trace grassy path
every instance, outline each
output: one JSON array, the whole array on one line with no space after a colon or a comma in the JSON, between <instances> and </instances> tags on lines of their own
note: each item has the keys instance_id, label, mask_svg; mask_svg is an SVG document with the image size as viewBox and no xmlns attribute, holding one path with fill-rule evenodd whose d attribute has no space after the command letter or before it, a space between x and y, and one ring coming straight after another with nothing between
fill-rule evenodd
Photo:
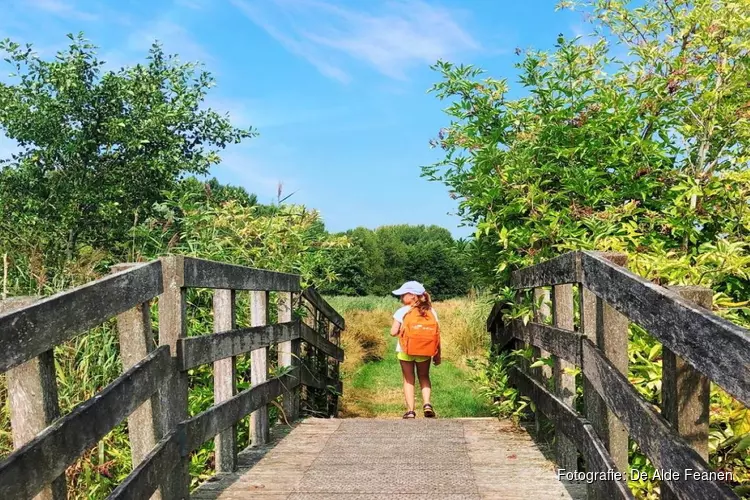
<instances>
[{"instance_id":1,"label":"grassy path","mask_svg":"<svg viewBox=\"0 0 750 500\"><path fill-rule=\"evenodd\" d=\"M387 328L382 334L388 339L388 351L383 360L363 364L349 379L344 381L345 385L343 401L344 409L341 416L350 417L400 417L404 411L401 370L395 352L395 339L389 337ZM490 416L490 403L481 399L474 390L467 372L448 361L443 361L439 367L431 366L432 402L439 416L444 418ZM421 395L417 386L416 408L421 408Z\"/></svg>"}]
</instances>

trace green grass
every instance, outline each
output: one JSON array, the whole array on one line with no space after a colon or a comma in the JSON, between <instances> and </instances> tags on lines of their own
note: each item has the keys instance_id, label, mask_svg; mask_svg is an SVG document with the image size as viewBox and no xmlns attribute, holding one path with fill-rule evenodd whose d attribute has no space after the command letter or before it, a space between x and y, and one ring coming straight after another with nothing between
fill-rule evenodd
<instances>
[{"instance_id":1,"label":"green grass","mask_svg":"<svg viewBox=\"0 0 750 500\"><path fill-rule=\"evenodd\" d=\"M351 380L345 382L345 395L351 416L364 416L395 417L402 415L405 410L403 399L401 370L395 352L395 339L389 338L389 348L386 357L381 361L366 363L352 375ZM468 372L447 361L443 361L440 366L431 366L432 403L440 418L491 416L491 403L487 400L483 400L476 392ZM419 410L422 404L420 391L417 383L416 392L416 406ZM384 330L383 335L388 336L388 331Z\"/></svg>"}]
</instances>

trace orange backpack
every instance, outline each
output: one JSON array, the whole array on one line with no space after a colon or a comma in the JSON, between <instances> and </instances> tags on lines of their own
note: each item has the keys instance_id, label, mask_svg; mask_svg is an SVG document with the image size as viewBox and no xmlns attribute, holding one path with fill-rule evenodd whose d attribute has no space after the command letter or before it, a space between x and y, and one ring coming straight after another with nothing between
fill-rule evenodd
<instances>
[{"instance_id":1,"label":"orange backpack","mask_svg":"<svg viewBox=\"0 0 750 500\"><path fill-rule=\"evenodd\" d=\"M433 356L437 355L440 342L440 338L439 325L432 311L427 311L423 316L417 308L412 308L405 315L402 323L399 341L403 352L408 355L417 356Z\"/></svg>"}]
</instances>

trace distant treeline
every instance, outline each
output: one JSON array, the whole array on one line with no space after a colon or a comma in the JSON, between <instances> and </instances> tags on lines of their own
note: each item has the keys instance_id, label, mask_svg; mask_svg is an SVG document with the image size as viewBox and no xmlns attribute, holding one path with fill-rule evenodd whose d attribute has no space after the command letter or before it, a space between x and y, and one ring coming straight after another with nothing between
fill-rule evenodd
<instances>
[{"instance_id":1,"label":"distant treeline","mask_svg":"<svg viewBox=\"0 0 750 500\"><path fill-rule=\"evenodd\" d=\"M455 241L448 230L437 226L411 225L382 226L374 230L360 227L340 234L350 240L350 246L337 249L333 264L333 270L338 276L337 280L325 286L324 292L345 295L387 295L404 281L415 280L422 282L435 299L443 299L466 294L471 286L471 278L464 260L466 243L461 240Z\"/></svg>"}]
</instances>

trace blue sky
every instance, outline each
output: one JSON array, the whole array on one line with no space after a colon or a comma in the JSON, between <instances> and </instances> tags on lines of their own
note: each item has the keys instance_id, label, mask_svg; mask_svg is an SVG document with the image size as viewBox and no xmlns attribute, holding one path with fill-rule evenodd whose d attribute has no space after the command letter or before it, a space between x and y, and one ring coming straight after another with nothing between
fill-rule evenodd
<instances>
[{"instance_id":1,"label":"blue sky","mask_svg":"<svg viewBox=\"0 0 750 500\"><path fill-rule=\"evenodd\" d=\"M142 61L155 38L184 61L202 61L218 80L208 99L212 108L229 113L236 125L256 127L261 136L223 151L223 161L212 173L222 181L243 186L264 201L274 200L279 181L292 201L320 210L330 231L339 231L358 226L371 227L401 223L442 225L458 236L467 236L473 230L461 227L446 186L420 178L420 167L440 159L439 150L430 150L428 142L448 121L440 101L426 91L438 78L428 67L438 59L481 66L493 77L514 79L515 48L550 48L559 33L573 36L586 30L581 14L555 10L555 0L510 1L506 0L383 1L363 0L124 0L108 2L89 0L0 0L0 37L33 43L41 56L51 56L66 43L65 33L83 31L100 49L100 54L113 68ZM0 156L13 146L0 137ZM514 94L522 91L512 84Z\"/></svg>"}]
</instances>

